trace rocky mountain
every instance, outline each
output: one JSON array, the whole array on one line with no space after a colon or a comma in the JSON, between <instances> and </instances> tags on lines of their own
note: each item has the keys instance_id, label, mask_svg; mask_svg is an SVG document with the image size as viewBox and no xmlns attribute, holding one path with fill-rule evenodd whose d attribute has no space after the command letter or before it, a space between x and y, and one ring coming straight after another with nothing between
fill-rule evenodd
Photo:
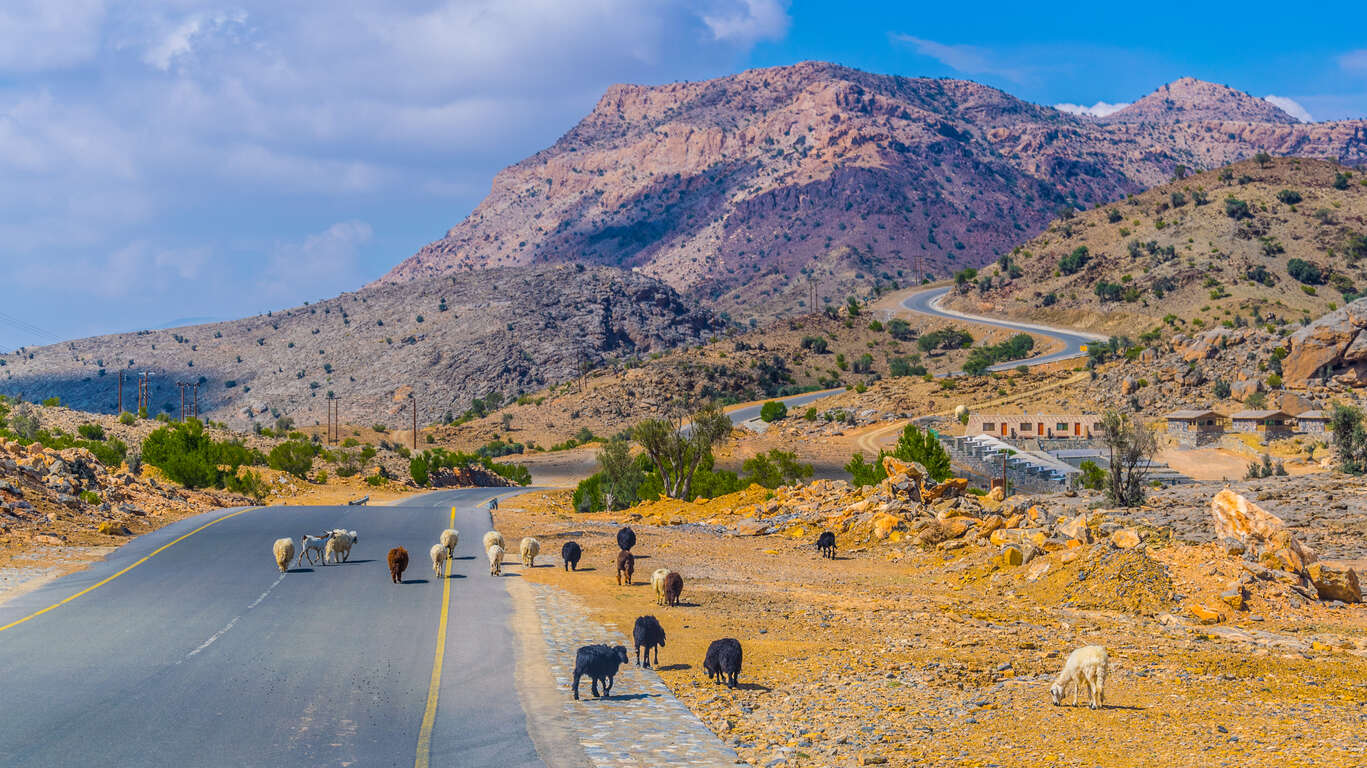
<instances>
[{"instance_id":1,"label":"rocky mountain","mask_svg":"<svg viewBox=\"0 0 1367 768\"><path fill-rule=\"evenodd\" d=\"M325 422L327 393L336 393L342 422L402 428L407 422L407 397L416 394L420 424L461 414L476 398L495 392L507 397L570 379L606 361L632 358L707 339L724 326L715 316L682 300L674 290L650 277L607 267L543 264L535 267L467 272L368 288L310 305L229 322L89 338L50 346L27 348L0 357L0 393L40 400L55 396L68 406L105 413L115 409L118 372L125 372L124 405L129 411L136 407L136 375L151 371L152 411L180 412L179 381L198 383L201 414L236 427L270 423L285 413L301 425Z\"/></svg>"},{"instance_id":2,"label":"rocky mountain","mask_svg":"<svg viewBox=\"0 0 1367 768\"><path fill-rule=\"evenodd\" d=\"M1190 335L1210 327L1251 325L1299 326L1367 291L1367 175L1328 161L1279 158L1262 165L1252 160L1170 182L1120 201L1054 221L1045 231L971 277L966 276L947 300L951 306L1132 336L1157 327Z\"/></svg>"},{"instance_id":3,"label":"rocky mountain","mask_svg":"<svg viewBox=\"0 0 1367 768\"><path fill-rule=\"evenodd\" d=\"M1347 165L1367 162L1367 121L1302 125L1265 101L1219 86L1184 78L1101 122L1025 102L995 89L968 81L882 76L821 62L749 71L710 81L610 88L590 114L552 146L498 173L489 195L463 222L380 279L383 285L439 275L456 269L577 261L636 268L741 319L804 311L814 288L824 300L840 301L847 293L868 293L876 282L907 282L927 272L940 276L983 263L1043 230L1062 205L1107 203L1171 179L1180 168L1209 169L1264 151L1274 154L1332 158Z\"/></svg>"},{"instance_id":4,"label":"rocky mountain","mask_svg":"<svg viewBox=\"0 0 1367 768\"><path fill-rule=\"evenodd\" d=\"M1299 120L1267 101L1229 87L1186 77L1165 85L1124 108L1098 120L1104 123L1145 123L1168 124L1182 122L1238 122L1268 124L1297 124Z\"/></svg>"}]
</instances>

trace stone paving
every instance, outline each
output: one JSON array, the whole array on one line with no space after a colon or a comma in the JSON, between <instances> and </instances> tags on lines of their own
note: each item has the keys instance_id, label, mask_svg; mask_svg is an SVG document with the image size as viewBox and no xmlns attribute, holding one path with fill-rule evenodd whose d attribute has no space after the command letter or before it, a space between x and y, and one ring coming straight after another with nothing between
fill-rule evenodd
<instances>
[{"instance_id":1,"label":"stone paving","mask_svg":"<svg viewBox=\"0 0 1367 768\"><path fill-rule=\"evenodd\" d=\"M673 695L653 671L636 668L630 641L613 625L602 626L588 619L588 608L582 601L557 587L531 583L545 645L546 660L559 691L563 693L565 713L576 728L583 751L595 766L617 768L658 768L662 766L732 766L745 763ZM588 677L581 680L580 701L574 701L570 694L575 653L580 646L597 643L626 646L633 662L622 668L616 676L611 697L593 698Z\"/></svg>"}]
</instances>

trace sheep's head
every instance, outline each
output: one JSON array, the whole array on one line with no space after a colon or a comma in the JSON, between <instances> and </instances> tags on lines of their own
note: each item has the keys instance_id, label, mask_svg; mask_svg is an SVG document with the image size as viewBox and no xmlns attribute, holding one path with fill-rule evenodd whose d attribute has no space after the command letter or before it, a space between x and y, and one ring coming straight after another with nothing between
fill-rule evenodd
<instances>
[{"instance_id":1,"label":"sheep's head","mask_svg":"<svg viewBox=\"0 0 1367 768\"><path fill-rule=\"evenodd\" d=\"M1056 683L1051 686L1050 693L1053 705L1057 706L1061 704L1065 694L1065 690L1062 684Z\"/></svg>"},{"instance_id":2,"label":"sheep's head","mask_svg":"<svg viewBox=\"0 0 1367 768\"><path fill-rule=\"evenodd\" d=\"M622 645L613 646L613 650L618 659L622 664L626 664L629 660L626 648Z\"/></svg>"}]
</instances>

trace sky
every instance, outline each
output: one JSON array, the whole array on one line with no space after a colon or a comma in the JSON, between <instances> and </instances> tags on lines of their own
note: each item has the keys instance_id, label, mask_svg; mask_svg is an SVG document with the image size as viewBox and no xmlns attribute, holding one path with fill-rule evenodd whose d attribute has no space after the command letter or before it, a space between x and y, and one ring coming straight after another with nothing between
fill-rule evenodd
<instances>
[{"instance_id":1,"label":"sky","mask_svg":"<svg viewBox=\"0 0 1367 768\"><path fill-rule=\"evenodd\" d=\"M0 7L0 338L0 351L89 335L244 316L336 295L374 279L461 220L485 196L496 171L552 143L592 108L605 88L619 82L651 84L716 77L748 68L822 59L879 73L975 79L1034 102L1103 113L1184 75L1223 83L1271 100L1305 120L1367 117L1367 13L1359 3L1320 3L1303 15L1280 5L1050 3L957 4L751 0L246 0L242 2L79 0L6 0Z\"/></svg>"}]
</instances>

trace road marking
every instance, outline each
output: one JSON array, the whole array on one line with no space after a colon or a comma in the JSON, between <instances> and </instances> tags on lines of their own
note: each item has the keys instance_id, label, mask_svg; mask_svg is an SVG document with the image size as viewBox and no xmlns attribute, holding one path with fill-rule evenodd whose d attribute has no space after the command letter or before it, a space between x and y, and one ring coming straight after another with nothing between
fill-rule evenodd
<instances>
[{"instance_id":1,"label":"road marking","mask_svg":"<svg viewBox=\"0 0 1367 768\"><path fill-rule=\"evenodd\" d=\"M446 558L443 578L443 591L434 661L425 710L421 723L416 753L415 768L428 768L430 761L430 744L435 721L444 655L444 648L448 622L450 584L451 558ZM453 505L450 512L450 522L448 527L453 528L456 509Z\"/></svg>"},{"instance_id":2,"label":"road marking","mask_svg":"<svg viewBox=\"0 0 1367 768\"><path fill-rule=\"evenodd\" d=\"M222 516L183 535L160 547L121 570L87 588L51 605L22 618L0 627L0 632L19 625L72 601L112 581L127 572L135 568L166 549L196 533L223 521L249 511L260 509L262 507L250 507Z\"/></svg>"},{"instance_id":3,"label":"road marking","mask_svg":"<svg viewBox=\"0 0 1367 768\"><path fill-rule=\"evenodd\" d=\"M284 578L286 574L281 573L277 579L247 607L243 613L235 617L222 628L211 636L202 644L190 652L182 659L177 661L177 665L206 649L235 626L245 613L257 607Z\"/></svg>"}]
</instances>

